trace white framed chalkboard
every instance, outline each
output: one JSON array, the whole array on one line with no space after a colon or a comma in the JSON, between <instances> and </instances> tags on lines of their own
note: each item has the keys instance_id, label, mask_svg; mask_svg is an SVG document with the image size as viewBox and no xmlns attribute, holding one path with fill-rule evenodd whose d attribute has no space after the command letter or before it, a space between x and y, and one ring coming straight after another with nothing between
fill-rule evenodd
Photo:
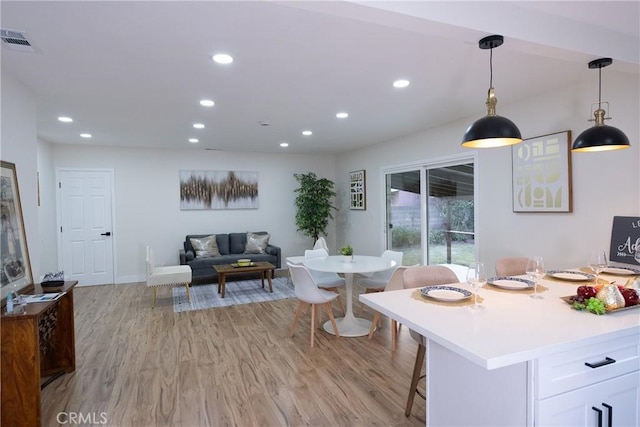
<instances>
[{"instance_id":1,"label":"white framed chalkboard","mask_svg":"<svg viewBox=\"0 0 640 427\"><path fill-rule=\"evenodd\" d=\"M640 265L640 263L634 259L635 251L636 247L640 245L640 217L616 216L613 219L609 260L612 261L628 264Z\"/></svg>"}]
</instances>

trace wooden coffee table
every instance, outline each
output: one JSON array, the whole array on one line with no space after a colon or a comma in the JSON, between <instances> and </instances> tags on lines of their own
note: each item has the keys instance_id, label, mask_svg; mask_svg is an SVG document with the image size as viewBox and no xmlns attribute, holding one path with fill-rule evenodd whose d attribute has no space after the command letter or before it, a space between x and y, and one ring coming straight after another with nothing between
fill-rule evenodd
<instances>
[{"instance_id":1,"label":"wooden coffee table","mask_svg":"<svg viewBox=\"0 0 640 427\"><path fill-rule=\"evenodd\" d=\"M214 265L213 267L218 274L218 292L223 299L225 295L226 275L241 274L255 272L260 272L261 274L262 288L264 288L265 282L264 284L265 274L268 281L270 292L273 292L272 285L272 272L275 268L275 266L268 262L253 262L250 266L244 267L240 267L235 264L230 264Z\"/></svg>"}]
</instances>

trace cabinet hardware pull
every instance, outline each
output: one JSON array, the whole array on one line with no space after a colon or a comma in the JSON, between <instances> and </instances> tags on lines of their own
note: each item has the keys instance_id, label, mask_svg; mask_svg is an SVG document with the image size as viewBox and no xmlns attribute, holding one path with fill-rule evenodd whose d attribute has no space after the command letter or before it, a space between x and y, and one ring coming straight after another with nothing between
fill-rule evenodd
<instances>
[{"instance_id":1,"label":"cabinet hardware pull","mask_svg":"<svg viewBox=\"0 0 640 427\"><path fill-rule=\"evenodd\" d=\"M585 362L585 365L589 367L594 369L597 368L617 362L616 361L616 360L605 356L605 360L598 362L595 363Z\"/></svg>"},{"instance_id":2,"label":"cabinet hardware pull","mask_svg":"<svg viewBox=\"0 0 640 427\"><path fill-rule=\"evenodd\" d=\"M603 402L602 405L606 408L608 409L608 419L607 421L608 427L612 427L613 425L612 420L613 422L613 408L612 406L608 404Z\"/></svg>"},{"instance_id":3,"label":"cabinet hardware pull","mask_svg":"<svg viewBox=\"0 0 640 427\"><path fill-rule=\"evenodd\" d=\"M602 410L594 406L592 409L597 412L598 418L598 427L602 427Z\"/></svg>"}]
</instances>

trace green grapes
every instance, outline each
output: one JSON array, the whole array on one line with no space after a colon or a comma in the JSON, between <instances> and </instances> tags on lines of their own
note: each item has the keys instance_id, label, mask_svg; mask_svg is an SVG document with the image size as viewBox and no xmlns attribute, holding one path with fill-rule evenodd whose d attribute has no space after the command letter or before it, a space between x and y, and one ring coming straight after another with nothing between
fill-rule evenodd
<instances>
[{"instance_id":1,"label":"green grapes","mask_svg":"<svg viewBox=\"0 0 640 427\"><path fill-rule=\"evenodd\" d=\"M572 307L577 310L581 310L585 309L588 311L597 315L601 315L606 313L605 305L603 301L599 299L591 296L588 300L584 301L577 301L577 300L573 302Z\"/></svg>"}]
</instances>

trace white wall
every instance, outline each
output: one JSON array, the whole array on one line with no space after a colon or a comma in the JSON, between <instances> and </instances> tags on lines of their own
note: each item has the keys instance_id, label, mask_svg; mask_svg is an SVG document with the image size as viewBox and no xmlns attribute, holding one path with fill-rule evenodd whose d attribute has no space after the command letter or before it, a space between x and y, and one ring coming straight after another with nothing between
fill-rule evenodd
<instances>
[{"instance_id":1,"label":"white wall","mask_svg":"<svg viewBox=\"0 0 640 427\"><path fill-rule=\"evenodd\" d=\"M59 271L63 267L58 267L57 258L57 249L56 240L58 235L57 231L56 216L56 201L55 172L52 162L52 157L53 149L52 144L39 140L37 146L37 162L39 186L39 194L40 204L38 208L39 218L40 274L37 278L49 272Z\"/></svg>"},{"instance_id":2,"label":"white wall","mask_svg":"<svg viewBox=\"0 0 640 427\"><path fill-rule=\"evenodd\" d=\"M32 273L35 280L39 279L40 261L39 219L37 201L37 148L36 125L36 112L35 101L30 91L4 71L1 80L1 112L0 155L1 159L15 164L28 249Z\"/></svg>"},{"instance_id":3,"label":"white wall","mask_svg":"<svg viewBox=\"0 0 640 427\"><path fill-rule=\"evenodd\" d=\"M640 216L640 144L638 118L640 114L639 101L640 85L638 76L607 71L603 78L603 99L610 102L612 120L607 123L623 130L629 138L632 148L620 151L572 154L573 172L573 213L513 214L511 204L511 148L477 150L479 178L476 182L478 189L477 243L480 259L492 266L500 256L527 256L538 254L545 256L549 267L556 268L584 265L589 250L597 246L609 250L612 217L617 215ZM361 254L378 254L384 249L384 188L381 173L383 168L420 161L428 161L465 152L460 143L464 131L471 122L482 116L480 111L478 116L390 142L339 156L337 160L336 182L341 189L339 207L348 206L346 187L349 171L367 169L367 211L353 211L343 208L337 220L338 245L349 242ZM591 104L597 100L597 81L592 78L560 91L543 94L524 103L513 105L498 105L498 113L513 120L527 138L571 129L573 138L592 124L588 122Z\"/></svg>"},{"instance_id":4,"label":"white wall","mask_svg":"<svg viewBox=\"0 0 640 427\"><path fill-rule=\"evenodd\" d=\"M71 145L53 145L53 163L56 168L108 168L114 170L116 216L113 236L116 246L116 283L140 281L144 279L144 248L146 244L153 246L157 264L178 264L178 253L186 234L268 231L271 235L270 242L282 248L282 257L299 255L312 245L312 240L296 232L295 220L294 191L299 185L292 174L313 171L319 176L335 179L335 157L315 155L253 154L197 150L167 150L95 147ZM180 211L179 186L179 170L232 170L257 171L259 175L259 209L188 211ZM335 236L334 225L330 224L329 236Z\"/></svg>"}]
</instances>

